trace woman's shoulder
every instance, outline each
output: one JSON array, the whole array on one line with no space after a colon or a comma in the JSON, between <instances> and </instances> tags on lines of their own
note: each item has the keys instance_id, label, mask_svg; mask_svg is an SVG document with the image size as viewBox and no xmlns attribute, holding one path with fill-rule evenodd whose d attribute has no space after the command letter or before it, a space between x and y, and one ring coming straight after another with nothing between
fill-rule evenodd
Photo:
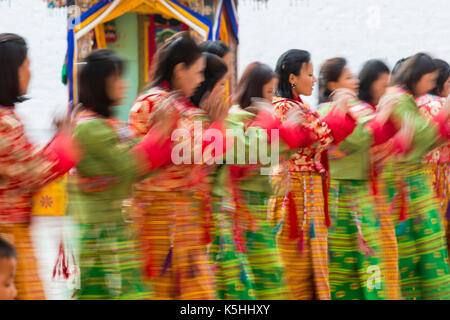
<instances>
[{"instance_id":1,"label":"woman's shoulder","mask_svg":"<svg viewBox=\"0 0 450 320\"><path fill-rule=\"evenodd\" d=\"M21 129L23 128L23 125L19 118L16 115L13 110L9 110L3 111L4 110L0 111L0 129L4 130Z\"/></svg>"},{"instance_id":2,"label":"woman's shoulder","mask_svg":"<svg viewBox=\"0 0 450 320\"><path fill-rule=\"evenodd\" d=\"M99 118L94 118L78 121L75 129L74 136L82 142L87 141L103 140L106 138L111 137L115 135L113 128L109 124L107 119L98 117Z\"/></svg>"}]
</instances>

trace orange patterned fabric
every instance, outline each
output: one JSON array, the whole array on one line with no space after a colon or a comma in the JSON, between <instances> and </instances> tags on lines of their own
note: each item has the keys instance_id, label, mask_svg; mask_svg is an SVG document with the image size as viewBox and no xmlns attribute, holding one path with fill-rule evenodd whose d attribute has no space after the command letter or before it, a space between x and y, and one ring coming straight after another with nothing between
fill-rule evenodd
<instances>
[{"instance_id":1,"label":"orange patterned fabric","mask_svg":"<svg viewBox=\"0 0 450 320\"><path fill-rule=\"evenodd\" d=\"M385 194L381 191L386 189L382 179L377 179L377 190L381 190L374 196L376 211L378 215L380 224L380 230L383 252L382 254L384 263L383 266L386 269L382 273L386 280L387 288L387 296L389 300L397 300L401 299L400 280L398 261L398 250L397 241L394 224L392 218L391 209Z\"/></svg>"},{"instance_id":2,"label":"orange patterned fabric","mask_svg":"<svg viewBox=\"0 0 450 320\"><path fill-rule=\"evenodd\" d=\"M292 156L290 160L286 161L282 166L287 166L286 170L295 172L304 171L316 171L321 173L325 171L321 163L321 153L327 149L333 142L333 137L327 124L321 121L318 114L310 109L309 105L293 100L276 97L273 102L275 111L282 121L286 121L286 113L293 108L298 108L305 114L306 120L304 125L310 129L320 140L310 147L302 148ZM284 168L279 167L278 169L275 169L274 174L280 174L279 170Z\"/></svg>"},{"instance_id":3,"label":"orange patterned fabric","mask_svg":"<svg viewBox=\"0 0 450 320\"><path fill-rule=\"evenodd\" d=\"M209 228L206 209L202 198L198 195L208 191L209 183L208 176L215 167L205 165L206 159L200 159L199 164L183 164L171 165L161 169L149 178L136 185L134 189L133 200L134 215L143 219L141 239L144 246L144 253L146 257L146 270L155 291L155 299L207 300L215 298L214 277L207 258L207 235ZM129 121L131 127L137 135L145 135L150 128L149 119L156 104L164 100L169 91L159 88L153 88L146 94L138 99L131 111ZM201 136L211 124L207 115L203 110L190 105L188 101L180 99L176 106L179 117L175 129L182 129L189 133L190 141L203 141ZM192 155L199 151L203 152L204 144L194 143L194 148L189 140L189 149ZM195 131L196 121L201 121L202 132Z\"/></svg>"},{"instance_id":4,"label":"orange patterned fabric","mask_svg":"<svg viewBox=\"0 0 450 320\"><path fill-rule=\"evenodd\" d=\"M0 237L12 243L16 249L18 258L15 279L15 284L18 291L17 300L45 300L44 290L40 280L38 264L35 255L30 233L30 229L29 224L0 224Z\"/></svg>"},{"instance_id":5,"label":"orange patterned fabric","mask_svg":"<svg viewBox=\"0 0 450 320\"><path fill-rule=\"evenodd\" d=\"M207 252L204 238L205 234L203 224L205 220L205 210L202 210L202 197L194 197L189 191L173 192L136 192L133 204L134 215L140 216L143 222L140 226L141 236L147 263L147 273L153 276L148 282L154 287L154 300L206 300L215 299L214 277L207 256Z\"/></svg>"},{"instance_id":6,"label":"orange patterned fabric","mask_svg":"<svg viewBox=\"0 0 450 320\"><path fill-rule=\"evenodd\" d=\"M419 111L428 119L431 121L441 110L444 105L445 99L440 97L428 94L428 95L423 96L416 99L417 106L419 107ZM450 141L444 145L437 148L432 151L425 156L426 163L432 163L437 164L450 162Z\"/></svg>"},{"instance_id":7,"label":"orange patterned fabric","mask_svg":"<svg viewBox=\"0 0 450 320\"><path fill-rule=\"evenodd\" d=\"M204 184L211 170L213 170L213 166L208 167L203 164L195 164L192 160L192 164L182 164L169 166L161 170L150 178L136 185L136 190L161 191L166 191L184 189ZM138 98L130 113L129 120L130 126L137 136L145 135L148 131L150 125L149 118L154 106L169 93L162 88L154 88L144 95ZM201 109L188 105L182 100L180 104L187 106L179 112L180 118L178 121L176 129L184 129L191 133L192 141L196 139L193 134L200 134L194 130L194 121L201 121L203 133L209 127L210 123L206 113ZM198 151L192 148L192 154ZM201 147L197 145L194 147Z\"/></svg>"},{"instance_id":8,"label":"orange patterned fabric","mask_svg":"<svg viewBox=\"0 0 450 320\"><path fill-rule=\"evenodd\" d=\"M13 108L0 107L0 214L0 224L7 223L22 223L29 222L32 208L32 195L42 187L58 177L59 174L55 168L57 164L57 159L51 160L43 154L44 150L35 148L28 140L25 135L23 125L15 114Z\"/></svg>"},{"instance_id":9,"label":"orange patterned fabric","mask_svg":"<svg viewBox=\"0 0 450 320\"><path fill-rule=\"evenodd\" d=\"M322 178L317 172L292 172L290 181L294 195L295 206L298 213L297 226L303 230L304 243L303 250L299 250L299 239L289 240L290 220L288 216L288 208L285 197L276 197L271 200L271 218L273 225L281 225L277 237L277 243L285 267L286 277L291 293L290 299L297 300L331 300L328 273L328 229L325 222L324 213L324 201L322 187ZM306 223L302 223L306 217Z\"/></svg>"}]
</instances>

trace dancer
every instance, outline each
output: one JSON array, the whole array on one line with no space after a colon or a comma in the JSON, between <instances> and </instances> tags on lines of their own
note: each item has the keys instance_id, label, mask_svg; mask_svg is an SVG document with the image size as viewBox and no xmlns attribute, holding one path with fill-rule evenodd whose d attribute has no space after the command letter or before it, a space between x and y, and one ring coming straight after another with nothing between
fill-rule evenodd
<instances>
[{"instance_id":1,"label":"dancer","mask_svg":"<svg viewBox=\"0 0 450 320\"><path fill-rule=\"evenodd\" d=\"M45 299L44 291L39 278L39 272L30 233L32 197L39 189L70 170L76 163L79 157L77 149L71 137L71 127L68 121L44 149L39 149L30 143L25 134L23 125L15 112L15 105L25 100L24 96L27 92L31 74L26 41L21 37L14 34L2 33L0 37L0 137L2 142L0 146L0 169L2 178L0 184L0 237L10 238L16 248L18 256L15 283L18 292L17 299L24 300L34 300Z\"/></svg>"},{"instance_id":2,"label":"dancer","mask_svg":"<svg viewBox=\"0 0 450 320\"><path fill-rule=\"evenodd\" d=\"M401 299L400 284L398 266L398 253L397 240L395 234L395 230L387 200L384 194L384 182L381 176L385 160L390 156L391 144L392 139L387 142L376 146L372 145L369 153L370 167L369 176L371 187L371 195L375 201L375 210L380 223L381 239L383 251L383 257L385 269L381 274L386 277L387 297L390 300L397 300ZM359 74L360 83L358 96L360 100L358 107L363 112L369 115L374 114L377 110L377 106L382 97L385 93L389 83L390 78L388 66L384 62L374 59L366 62Z\"/></svg>"},{"instance_id":3,"label":"dancer","mask_svg":"<svg viewBox=\"0 0 450 320\"><path fill-rule=\"evenodd\" d=\"M277 75L266 65L256 62L246 68L239 82L234 106L230 109L226 124L228 129L236 136L237 140L233 163L228 162L227 152L227 164L218 169L214 186L216 223L217 227L216 238L211 249L212 256L221 272L220 284L224 287L224 296L228 299L285 299L289 296L281 260L267 216L268 200L272 193L269 177L270 166L278 163L280 156L285 158L289 150L312 144L315 140L313 133L295 121L295 112L283 125L272 111L271 103L277 83ZM279 129L280 139L272 137L272 129ZM276 156L276 163L270 163Z\"/></svg>"},{"instance_id":4,"label":"dancer","mask_svg":"<svg viewBox=\"0 0 450 320\"><path fill-rule=\"evenodd\" d=\"M231 208L231 202L225 199L220 197L222 186L220 177L222 176L221 172L225 166L224 164L218 164L215 170L212 174L212 185L205 199L205 206L208 210L212 210L212 230L211 228L212 242L208 252L208 256L213 269L216 291L219 299L232 300L251 300L255 299L253 287L253 278L244 254L238 251L235 241L233 216L227 208ZM203 53L206 57L205 80L197 89L194 95L191 99L192 103L197 106L202 106L206 104L220 104L225 89L224 85L225 79L228 69L224 61L217 55L207 52Z\"/></svg>"},{"instance_id":5,"label":"dancer","mask_svg":"<svg viewBox=\"0 0 450 320\"><path fill-rule=\"evenodd\" d=\"M348 300L356 299L369 300L385 299L385 278L380 276L384 270L379 220L375 208L375 203L369 193L370 162L369 151L371 146L384 143L395 134L395 128L388 118L394 104L379 106L383 111L373 118L374 110L359 103L356 95L358 91L359 81L351 72L344 58L333 58L326 61L321 67L319 79L319 100L321 104L318 108L320 114L325 115L332 106L332 93L339 89L345 89L350 91L354 98L349 107L349 111L358 123L353 133L338 145L329 150L331 184L330 191L329 206L331 221L328 238L330 260L329 265L331 296L333 300L341 299ZM369 100L380 99L378 94Z\"/></svg>"},{"instance_id":6,"label":"dancer","mask_svg":"<svg viewBox=\"0 0 450 320\"><path fill-rule=\"evenodd\" d=\"M432 181L437 195L439 199L440 210L447 236L447 245L450 249L450 236L448 223L450 212L448 205L450 192L450 168L449 164L450 160L450 144L448 143L432 151L425 156L425 161L430 167L432 174ZM429 93L416 99L417 106L423 115L428 119L432 119L443 108L446 99L450 93L450 67L448 63L439 59L435 59L434 62L438 69L438 74L436 87Z\"/></svg>"},{"instance_id":7,"label":"dancer","mask_svg":"<svg viewBox=\"0 0 450 320\"><path fill-rule=\"evenodd\" d=\"M271 210L275 224L281 223L277 241L286 271L287 280L293 299L330 299L330 291L328 277L327 229L330 224L328 213L327 195L328 191L326 150L331 144L340 142L352 132L356 124L354 120L347 114L347 103L340 103L330 111L325 118L320 118L316 112L312 111L308 105L302 102L301 95L311 96L316 79L313 74L313 67L310 54L306 51L293 49L286 52L278 59L276 71L279 77L279 82L277 88L278 97L274 98L274 108L283 122L286 118L286 113L293 108L301 111L305 119L303 125L311 130L319 138L318 142L309 147L301 148L288 160L284 162L274 170L272 179L275 186L286 185L284 195L275 197L273 201ZM346 101L348 97L341 98Z\"/></svg>"},{"instance_id":8,"label":"dancer","mask_svg":"<svg viewBox=\"0 0 450 320\"><path fill-rule=\"evenodd\" d=\"M169 116L163 126L153 128L139 143L127 125L114 118L112 108L120 104L123 98L126 86L122 78L124 67L122 59L110 51L105 49L91 52L85 60L79 76L79 97L81 109L77 116L77 125L74 135L84 151L84 155L71 178L70 204L80 230L79 246L80 250L80 289L76 294L76 299L143 299L150 298L150 290L143 285L142 271L143 267L133 233L122 213L122 201L131 195L132 184L147 174L170 160L170 130L173 125ZM168 106L166 115L170 115Z\"/></svg>"},{"instance_id":9,"label":"dancer","mask_svg":"<svg viewBox=\"0 0 450 320\"><path fill-rule=\"evenodd\" d=\"M418 110L415 99L427 93L436 86L437 69L431 57L423 53L418 53L407 60L394 77L392 81L393 87L388 89L386 94L399 100L393 110L392 117L395 124L401 127L395 139L408 146L403 154L391 159L383 172L383 178L386 183L386 190L395 225L398 244L402 296L408 300L425 299L450 299L450 280L448 268L448 257L442 220L439 212L439 208L431 182L431 178L423 164L423 156L449 138L448 122L450 110L450 103L446 104L439 113L430 120L425 119Z\"/></svg>"},{"instance_id":10,"label":"dancer","mask_svg":"<svg viewBox=\"0 0 450 320\"><path fill-rule=\"evenodd\" d=\"M203 198L195 195L209 190L209 174L214 167L205 163L214 163L214 159L222 154L224 150L216 150L215 154L203 157L205 149L213 143L209 141L203 141L202 134L207 134L207 130L218 132L225 138L223 121L228 111L222 104L205 105L205 110L196 107L188 100L204 80L205 59L200 49L188 33L181 33L168 40L158 52L154 61L154 74L149 90L139 98L130 113L130 123L135 133L139 135L147 134L150 117L153 113L154 105L170 93L176 93L178 97L174 105L179 116L176 126L176 132L183 132L182 141L176 143L183 148L174 151L175 164L163 169L154 176L135 186L133 206L136 210L136 215L142 217L142 239L145 244L146 265L147 275L154 286L156 299L212 299L216 297L211 267L208 262L206 249L211 240L210 236L211 218L203 204ZM155 118L156 122L163 120Z\"/></svg>"}]
</instances>

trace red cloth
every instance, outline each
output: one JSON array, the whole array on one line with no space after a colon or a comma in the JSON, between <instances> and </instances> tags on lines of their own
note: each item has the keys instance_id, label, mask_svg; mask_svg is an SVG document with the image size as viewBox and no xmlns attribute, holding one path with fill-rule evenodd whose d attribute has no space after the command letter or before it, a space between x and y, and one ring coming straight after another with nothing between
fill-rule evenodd
<instances>
[{"instance_id":1,"label":"red cloth","mask_svg":"<svg viewBox=\"0 0 450 320\"><path fill-rule=\"evenodd\" d=\"M260 111L257 116L255 120L251 123L250 127L260 127L266 129L269 142L271 142L271 133L273 129L278 129L280 138L288 145L290 150L292 150L301 147L306 147L317 141L318 139L309 128L300 126L296 123L294 121L288 120L282 123L280 119L269 112L264 111Z\"/></svg>"},{"instance_id":2,"label":"red cloth","mask_svg":"<svg viewBox=\"0 0 450 320\"><path fill-rule=\"evenodd\" d=\"M297 96L293 94L293 98L295 98L293 100L301 103L304 104L304 103L300 96Z\"/></svg>"},{"instance_id":3,"label":"red cloth","mask_svg":"<svg viewBox=\"0 0 450 320\"><path fill-rule=\"evenodd\" d=\"M153 170L169 162L171 158L171 141L169 135L164 139L158 129L152 128L146 135L131 151L132 152L137 153L142 156L142 158L146 160L147 164L149 164L148 171Z\"/></svg>"},{"instance_id":4,"label":"red cloth","mask_svg":"<svg viewBox=\"0 0 450 320\"><path fill-rule=\"evenodd\" d=\"M204 136L208 131L209 130L219 130L221 134L222 140L222 146L223 146L222 150L219 150L219 154L215 154L214 156L217 157L226 152L228 147L232 147L231 145L227 147L226 141L226 128L223 122L221 121L216 121L212 123L211 123L209 127L208 127L203 134ZM212 141L202 141L202 154L203 154L207 146L215 142L214 138ZM213 136L215 135L210 135Z\"/></svg>"},{"instance_id":5,"label":"red cloth","mask_svg":"<svg viewBox=\"0 0 450 320\"><path fill-rule=\"evenodd\" d=\"M74 140L71 136L64 132L59 132L49 144L45 150L43 155L52 160L56 158L57 162L54 167L54 171L61 175L65 174L67 172L73 167L77 165L80 160L80 153L79 149Z\"/></svg>"},{"instance_id":6,"label":"red cloth","mask_svg":"<svg viewBox=\"0 0 450 320\"><path fill-rule=\"evenodd\" d=\"M327 124L331 131L333 135L334 139L334 144L338 144L344 140L352 133L355 128L357 124L355 120L350 115L339 108L334 106L321 120Z\"/></svg>"},{"instance_id":7,"label":"red cloth","mask_svg":"<svg viewBox=\"0 0 450 320\"><path fill-rule=\"evenodd\" d=\"M449 120L447 116L446 112L443 108L434 118L433 120L439 125L439 132L441 136L441 138L445 139L449 139L450 137L450 124L448 120Z\"/></svg>"},{"instance_id":8,"label":"red cloth","mask_svg":"<svg viewBox=\"0 0 450 320\"><path fill-rule=\"evenodd\" d=\"M279 132L281 139L288 145L291 150L301 147L307 147L311 145L320 139L315 135L314 136L313 130L307 127L301 127L294 122L287 119L282 125Z\"/></svg>"},{"instance_id":9,"label":"red cloth","mask_svg":"<svg viewBox=\"0 0 450 320\"><path fill-rule=\"evenodd\" d=\"M372 132L372 134L374 138L373 146L379 145L384 143L386 142L396 134L398 130L392 121L389 119L385 124L381 125L376 119L376 117L375 117L366 125Z\"/></svg>"}]
</instances>

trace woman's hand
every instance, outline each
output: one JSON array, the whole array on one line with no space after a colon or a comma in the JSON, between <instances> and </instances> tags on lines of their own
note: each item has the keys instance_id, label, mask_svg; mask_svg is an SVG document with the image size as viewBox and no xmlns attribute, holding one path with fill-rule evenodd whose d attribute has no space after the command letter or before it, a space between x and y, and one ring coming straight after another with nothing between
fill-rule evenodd
<instances>
[{"instance_id":1,"label":"woman's hand","mask_svg":"<svg viewBox=\"0 0 450 320\"><path fill-rule=\"evenodd\" d=\"M387 122L391 115L394 108L397 104L399 101L399 99L395 97L391 96L383 96L376 107L377 111L376 119L379 124L383 125Z\"/></svg>"},{"instance_id":2,"label":"woman's hand","mask_svg":"<svg viewBox=\"0 0 450 320\"><path fill-rule=\"evenodd\" d=\"M340 88L333 91L331 95L330 94L331 101L335 102L337 107L344 111L346 113L347 113L349 108L349 104L354 101L357 100L357 96L355 92L352 90L344 88Z\"/></svg>"},{"instance_id":3,"label":"woman's hand","mask_svg":"<svg viewBox=\"0 0 450 320\"><path fill-rule=\"evenodd\" d=\"M273 105L265 99L261 98L252 98L251 101L251 105L244 109L247 111L252 113L257 114L261 111L264 111L275 115L275 112L273 108Z\"/></svg>"},{"instance_id":4,"label":"woman's hand","mask_svg":"<svg viewBox=\"0 0 450 320\"><path fill-rule=\"evenodd\" d=\"M209 117L212 122L219 121L223 121L228 116L229 106L228 100L224 102L222 92L219 88L214 88L213 91L206 94L205 95L200 103L200 108L206 111Z\"/></svg>"},{"instance_id":5,"label":"woman's hand","mask_svg":"<svg viewBox=\"0 0 450 320\"><path fill-rule=\"evenodd\" d=\"M295 122L299 126L304 124L306 122L306 118L304 113L300 110L296 108L291 108L293 109L288 110L286 114L286 120L290 120Z\"/></svg>"},{"instance_id":6,"label":"woman's hand","mask_svg":"<svg viewBox=\"0 0 450 320\"><path fill-rule=\"evenodd\" d=\"M158 128L158 131L164 136L170 135L176 126L178 118L177 106L180 102L179 101L179 93L173 92L160 99L155 105L150 115L149 120L149 128Z\"/></svg>"}]
</instances>

